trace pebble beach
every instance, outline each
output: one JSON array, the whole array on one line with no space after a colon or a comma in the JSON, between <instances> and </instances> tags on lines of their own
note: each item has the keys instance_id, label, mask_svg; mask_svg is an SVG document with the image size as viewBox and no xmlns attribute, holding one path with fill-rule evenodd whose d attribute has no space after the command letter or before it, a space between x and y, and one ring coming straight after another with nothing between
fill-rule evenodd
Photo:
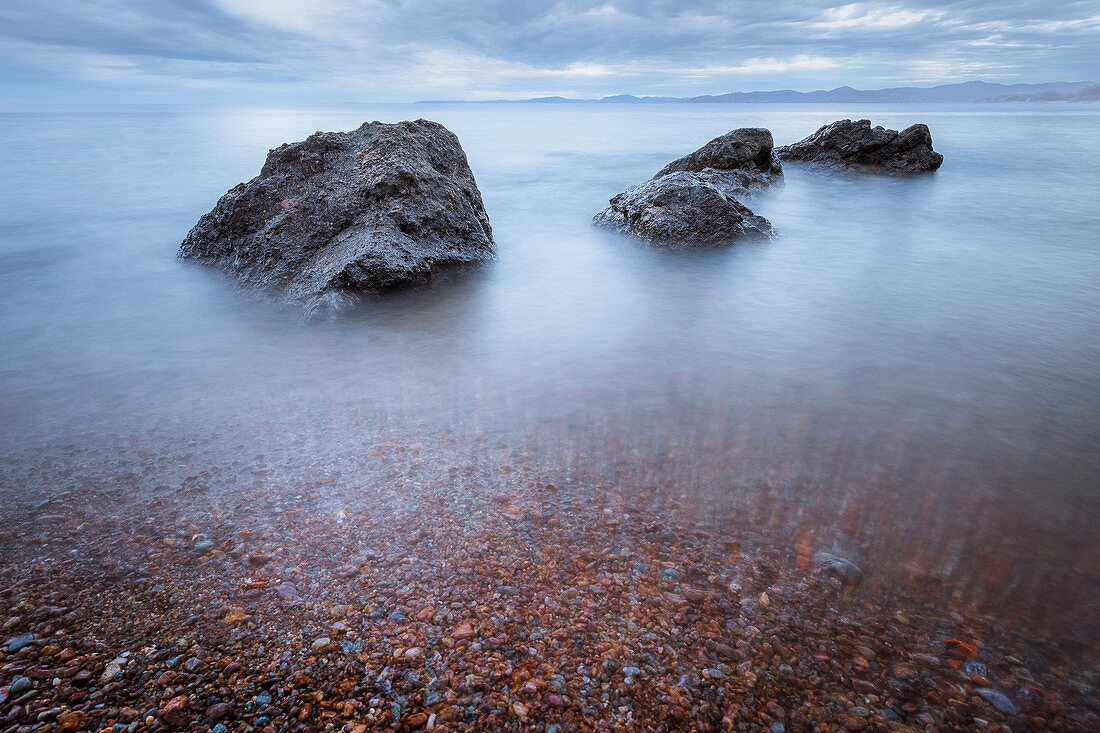
<instances>
[{"instance_id":1,"label":"pebble beach","mask_svg":"<svg viewBox=\"0 0 1100 733\"><path fill-rule=\"evenodd\" d=\"M8 501L0 511L0 643L0 730L9 733L40 731L303 731L432 730L633 731L1098 730L1094 649L1053 645L1023 622L962 608L941 577L884 571L871 556L847 568L821 533L780 537L764 508L710 517L688 497L630 487L628 491L524 464L457 462L441 448L392 438L366 451L358 473L332 472L303 458L280 463L262 456L192 473L199 459L182 449L169 457L139 448L132 460L171 464L178 481L147 490L136 473L85 483L43 498Z\"/></svg>"}]
</instances>

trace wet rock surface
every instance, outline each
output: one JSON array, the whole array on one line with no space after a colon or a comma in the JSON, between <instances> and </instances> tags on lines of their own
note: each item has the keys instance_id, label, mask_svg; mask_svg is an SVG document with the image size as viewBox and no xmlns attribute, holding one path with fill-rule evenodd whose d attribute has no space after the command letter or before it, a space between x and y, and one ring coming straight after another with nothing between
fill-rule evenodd
<instances>
[{"instance_id":1,"label":"wet rock surface","mask_svg":"<svg viewBox=\"0 0 1100 733\"><path fill-rule=\"evenodd\" d=\"M783 171L773 152L772 136L768 130L757 128L741 128L714 139L698 150L669 164L648 181L617 195L610 200L610 206L594 218L593 223L652 242L670 245L709 246L724 244L746 237L766 237L774 233L771 225L738 200L780 179Z\"/></svg>"},{"instance_id":2,"label":"wet rock surface","mask_svg":"<svg viewBox=\"0 0 1100 733\"><path fill-rule=\"evenodd\" d=\"M426 284L440 271L492 259L495 251L489 221L477 186L457 137L443 126L423 119L392 124L366 123L353 132L319 132L300 142L284 144L270 152L259 176L226 192L212 211L202 217L181 245L179 257L211 263L236 275L244 283L311 307L346 305L362 294Z\"/></svg>"},{"instance_id":3,"label":"wet rock surface","mask_svg":"<svg viewBox=\"0 0 1100 733\"><path fill-rule=\"evenodd\" d=\"M923 124L915 124L899 132L879 126L872 127L869 119L855 121L844 119L819 128L815 133L796 143L776 148L776 155L782 161L804 161L823 166L891 176L906 175L936 171L943 162L943 156L933 150L929 128Z\"/></svg>"},{"instance_id":4,"label":"wet rock surface","mask_svg":"<svg viewBox=\"0 0 1100 733\"><path fill-rule=\"evenodd\" d=\"M146 487L131 473L68 480L73 487L50 495L50 514L32 510L40 497L8 501L0 512L0 731L112 731L621 730L777 731L1096 730L1098 698L1094 668L1059 657L994 613L955 610L957 590L926 577L904 584L896 566L887 585L871 590L884 558L859 556L868 578L857 586L822 570L821 551L836 539L802 531L790 541L763 534L774 514L739 511L720 516L655 489L619 488L514 464L458 460L452 446L391 437L362 445L357 471L338 470L327 460L255 455L226 466L194 466L193 448L128 459L152 475L169 465L174 476L203 472L213 488L202 496L170 488L187 480ZM193 549L204 538L215 544L206 554Z\"/></svg>"}]
</instances>

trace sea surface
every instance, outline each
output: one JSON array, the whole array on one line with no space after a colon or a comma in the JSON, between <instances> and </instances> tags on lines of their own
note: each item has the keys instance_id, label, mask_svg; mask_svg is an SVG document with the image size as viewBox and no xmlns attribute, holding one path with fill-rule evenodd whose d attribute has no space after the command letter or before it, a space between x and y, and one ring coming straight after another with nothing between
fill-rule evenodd
<instances>
[{"instance_id":1,"label":"sea surface","mask_svg":"<svg viewBox=\"0 0 1100 733\"><path fill-rule=\"evenodd\" d=\"M892 580L905 571L947 582L960 603L1061 628L1095 643L1100 531L1100 105L1015 105L349 104L326 108L212 107L51 107L0 112L0 499L31 504L86 477L172 487L197 467L259 461L291 474L323 458L349 478L369 446L385 439L446 446L456 464L529 469L555 481L662 490L699 508L701 523L721 512L748 512L764 537L813 536ZM500 257L477 272L423 290L372 299L347 317L304 323L298 313L252 296L215 271L176 260L178 243L226 190L258 173L268 149L313 133L421 117L441 121L459 136L484 197ZM745 202L774 224L778 237L707 251L669 251L596 229L589 220L614 195L722 133L743 126L766 126L783 145L839 118L865 118L894 129L924 121L946 161L936 174L906 179L826 175L788 164L784 183Z\"/></svg>"}]
</instances>

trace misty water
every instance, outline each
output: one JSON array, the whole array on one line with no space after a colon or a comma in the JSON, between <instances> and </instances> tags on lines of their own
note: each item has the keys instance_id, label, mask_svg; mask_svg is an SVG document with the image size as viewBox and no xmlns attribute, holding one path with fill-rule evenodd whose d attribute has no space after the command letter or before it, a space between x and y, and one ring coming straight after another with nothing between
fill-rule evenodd
<instances>
[{"instance_id":1,"label":"misty water","mask_svg":"<svg viewBox=\"0 0 1100 733\"><path fill-rule=\"evenodd\" d=\"M9 506L28 506L60 490L121 481L153 496L201 473L215 495L233 491L239 476L274 475L289 492L298 477L322 471L364 491L395 478L363 462L371 446L387 441L422 444L428 473L469 465L505 489L521 469L562 484L599 485L624 497L641 488L692 505L703 525L736 516L776 542L810 531L820 544L856 558L885 586L916 573L941 577L959 606L1050 625L1056 634L1095 642L1100 501L1100 108L1068 105L579 105L500 104L348 106L327 108L101 107L44 108L0 114L5 153L0 186L0 492ZM350 130L367 121L419 118L439 120L459 136L483 195L500 255L494 264L423 290L370 299L348 317L303 323L296 311L256 298L213 270L176 261L178 243L226 189L257 174L268 149L319 130ZM744 126L767 126L782 145L844 116L897 128L924 121L946 162L935 175L904 179L826 175L788 164L784 183L745 203L774 223L778 237L707 251L668 251L592 228L590 220L608 198L725 131Z\"/></svg>"}]
</instances>

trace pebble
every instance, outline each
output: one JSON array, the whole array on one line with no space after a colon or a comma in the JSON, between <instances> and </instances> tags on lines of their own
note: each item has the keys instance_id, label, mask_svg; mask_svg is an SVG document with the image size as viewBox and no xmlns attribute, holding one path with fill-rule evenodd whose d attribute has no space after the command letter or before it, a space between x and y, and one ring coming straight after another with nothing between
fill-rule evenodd
<instances>
[{"instance_id":1,"label":"pebble","mask_svg":"<svg viewBox=\"0 0 1100 733\"><path fill-rule=\"evenodd\" d=\"M1006 696L1002 693L994 689L982 687L976 689L977 694L987 701L997 710L1007 715L1013 715L1017 714L1017 709L1014 703Z\"/></svg>"},{"instance_id":2,"label":"pebble","mask_svg":"<svg viewBox=\"0 0 1100 733\"><path fill-rule=\"evenodd\" d=\"M873 575L862 583L820 581L810 560L814 544L830 545L830 537L799 537L793 555L789 536L770 544L763 524L699 525L680 511L674 494L635 492L623 503L609 487L542 490L540 481L512 483L500 504L463 468L434 483L426 477L430 461L405 483L402 454L386 447L358 446L364 465L383 465L393 476L362 492L362 475L313 467L308 478L279 486L284 470L252 488L250 478L199 506L177 498L124 514L116 501L73 503L71 527L92 523L78 534L1 540L0 549L22 552L0 584L0 626L6 635L32 630L34 643L0 661L1 731L29 733L69 726L109 733L165 733L170 730L265 731L499 730L590 731L667 730L825 731L971 729L975 714L1001 719L1008 708L987 693L989 678L1019 684L1025 655L1034 677L1017 695L1033 729L1063 730L1090 719L1082 712L1097 694L1056 654L1022 654L1038 640L992 612L960 623L948 613L956 599L935 583L890 587L887 604ZM218 537L219 548L198 559L188 550L194 537ZM988 678L966 654L977 642ZM252 457L246 454L234 471L247 473Z\"/></svg>"},{"instance_id":3,"label":"pebble","mask_svg":"<svg viewBox=\"0 0 1100 733\"><path fill-rule=\"evenodd\" d=\"M811 561L818 571L824 574L835 578L845 585L855 586L860 584L863 578L863 573L855 564L846 559L827 552L817 552L811 557Z\"/></svg>"},{"instance_id":4,"label":"pebble","mask_svg":"<svg viewBox=\"0 0 1100 733\"><path fill-rule=\"evenodd\" d=\"M32 633L28 632L9 640L6 645L8 652L15 653L20 651L34 642L36 636Z\"/></svg>"},{"instance_id":5,"label":"pebble","mask_svg":"<svg viewBox=\"0 0 1100 733\"><path fill-rule=\"evenodd\" d=\"M277 586L276 591L277 597L285 601L294 601L299 600L299 594L295 584L289 581L284 581Z\"/></svg>"},{"instance_id":6,"label":"pebble","mask_svg":"<svg viewBox=\"0 0 1100 733\"><path fill-rule=\"evenodd\" d=\"M215 547L214 541L210 540L203 540L196 543L194 547L195 552L202 554L210 553Z\"/></svg>"}]
</instances>

